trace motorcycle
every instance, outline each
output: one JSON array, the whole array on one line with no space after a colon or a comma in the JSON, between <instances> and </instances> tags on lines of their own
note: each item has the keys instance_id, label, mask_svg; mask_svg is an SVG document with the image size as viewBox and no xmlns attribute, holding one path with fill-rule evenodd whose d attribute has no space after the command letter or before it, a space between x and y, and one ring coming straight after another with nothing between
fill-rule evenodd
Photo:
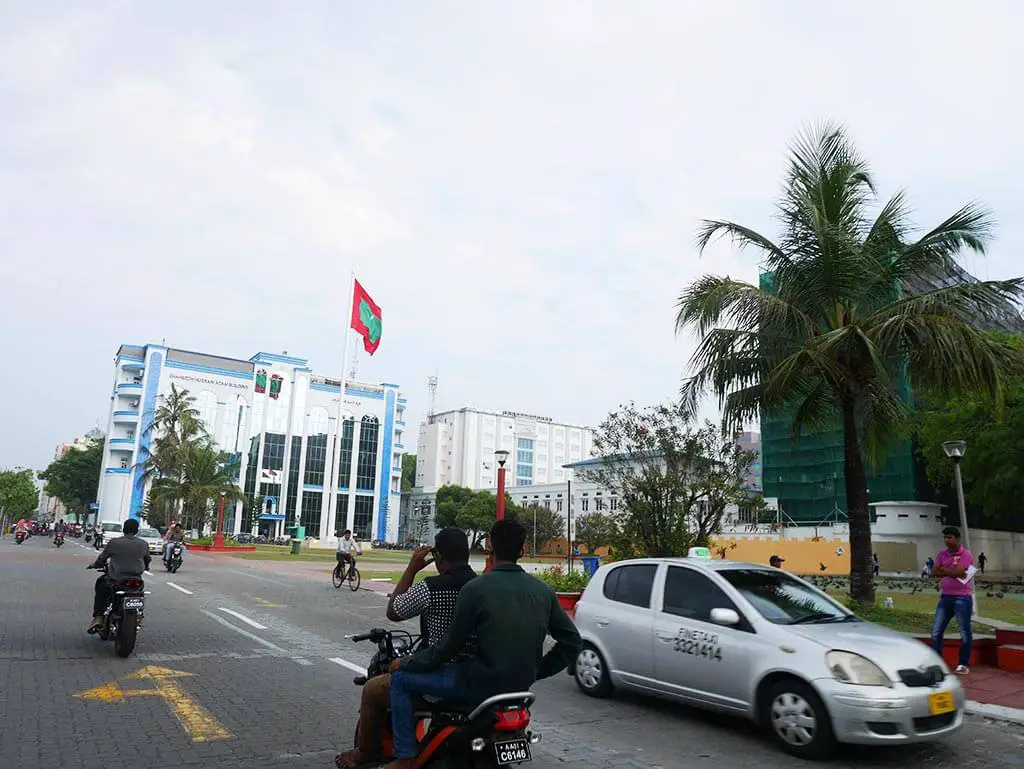
<instances>
[{"instance_id":1,"label":"motorcycle","mask_svg":"<svg viewBox=\"0 0 1024 769\"><path fill-rule=\"evenodd\" d=\"M103 541L104 537L103 537L102 533L97 532L94 538L93 544L96 550L102 550L104 546Z\"/></svg>"},{"instance_id":2,"label":"motorcycle","mask_svg":"<svg viewBox=\"0 0 1024 769\"><path fill-rule=\"evenodd\" d=\"M166 570L172 573L176 573L182 564L182 552L183 548L181 542L175 542L170 549L170 558L164 560L164 563Z\"/></svg>"},{"instance_id":3,"label":"motorcycle","mask_svg":"<svg viewBox=\"0 0 1024 769\"><path fill-rule=\"evenodd\" d=\"M107 578L112 583L111 598L105 611L103 624L94 632L104 641L113 640L116 654L122 658L128 657L135 648L139 627L144 615L145 594L144 581L139 577L128 577L114 581L107 572ZM97 568L91 565L87 569ZM95 570L105 570L101 567Z\"/></svg>"},{"instance_id":4,"label":"motorcycle","mask_svg":"<svg viewBox=\"0 0 1024 769\"><path fill-rule=\"evenodd\" d=\"M53 543L56 547L60 547L64 544L64 540L65 536L63 533L57 533L54 537Z\"/></svg>"},{"instance_id":5,"label":"motorcycle","mask_svg":"<svg viewBox=\"0 0 1024 769\"><path fill-rule=\"evenodd\" d=\"M20 545L25 541L26 537L26 533L23 529L16 532L15 537L16 544Z\"/></svg>"},{"instance_id":6,"label":"motorcycle","mask_svg":"<svg viewBox=\"0 0 1024 769\"><path fill-rule=\"evenodd\" d=\"M531 717L529 709L536 697L532 692L524 691L496 695L475 706L464 703L424 698L416 704L417 766L422 768L453 769L465 767L510 766L532 761L531 746L541 741L541 735L528 729ZM353 642L371 641L378 647L367 669L367 674L353 679L354 685L363 686L371 678L389 672L393 660L413 654L421 644L422 638L400 630L377 629L350 637ZM393 739L390 714L382 728L382 747L385 760L393 758ZM357 725L354 744L359 745L359 729Z\"/></svg>"},{"instance_id":7,"label":"motorcycle","mask_svg":"<svg viewBox=\"0 0 1024 769\"><path fill-rule=\"evenodd\" d=\"M93 536L91 532L86 532L84 536L86 544L92 541L92 536Z\"/></svg>"}]
</instances>

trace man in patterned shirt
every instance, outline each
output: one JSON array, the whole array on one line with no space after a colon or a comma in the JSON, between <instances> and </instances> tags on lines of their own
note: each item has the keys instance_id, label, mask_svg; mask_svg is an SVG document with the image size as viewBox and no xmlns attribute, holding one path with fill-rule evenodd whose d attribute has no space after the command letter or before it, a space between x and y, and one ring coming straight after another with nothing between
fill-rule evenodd
<instances>
[{"instance_id":1,"label":"man in patterned shirt","mask_svg":"<svg viewBox=\"0 0 1024 769\"><path fill-rule=\"evenodd\" d=\"M419 617L424 649L439 642L447 632L454 616L455 606L461 588L477 575L469 565L469 548L466 532L455 528L445 528L438 532L433 546L416 547L398 584L389 599L386 613L389 621L400 622ZM357 747L336 756L335 763L341 769L349 769L379 762L381 758L381 726L386 722L389 703L390 673L370 679L363 687L359 720ZM430 564L434 564L438 574L415 583L416 575ZM470 639L459 654L458 659L468 659L475 652L475 639Z\"/></svg>"}]
</instances>

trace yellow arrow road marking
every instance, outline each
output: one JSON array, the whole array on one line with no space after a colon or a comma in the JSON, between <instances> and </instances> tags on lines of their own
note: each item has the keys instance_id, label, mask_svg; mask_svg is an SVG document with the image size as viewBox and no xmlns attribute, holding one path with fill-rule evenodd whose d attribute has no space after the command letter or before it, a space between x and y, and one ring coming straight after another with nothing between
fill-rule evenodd
<instances>
[{"instance_id":1,"label":"yellow arrow road marking","mask_svg":"<svg viewBox=\"0 0 1024 769\"><path fill-rule=\"evenodd\" d=\"M148 666L124 678L128 680L149 680L153 682L155 689L127 690L123 689L115 682L88 690L74 696L84 699L108 702L123 703L127 698L137 696L160 696L167 702L178 721L194 742L204 742L230 739L234 736L217 721L209 711L189 696L174 679L184 677L192 677L192 673L154 666Z\"/></svg>"},{"instance_id":2,"label":"yellow arrow road marking","mask_svg":"<svg viewBox=\"0 0 1024 769\"><path fill-rule=\"evenodd\" d=\"M269 608L286 608L286 605L274 603L259 597L246 594L246 597L258 605Z\"/></svg>"}]
</instances>

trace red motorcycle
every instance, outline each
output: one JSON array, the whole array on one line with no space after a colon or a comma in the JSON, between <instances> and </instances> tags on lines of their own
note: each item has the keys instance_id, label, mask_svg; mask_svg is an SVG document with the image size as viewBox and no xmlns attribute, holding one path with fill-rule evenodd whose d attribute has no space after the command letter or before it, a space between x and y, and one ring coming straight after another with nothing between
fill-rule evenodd
<instances>
[{"instance_id":1,"label":"red motorcycle","mask_svg":"<svg viewBox=\"0 0 1024 769\"><path fill-rule=\"evenodd\" d=\"M23 529L18 529L15 535L15 540L18 545L22 544L25 540L27 536L27 532Z\"/></svg>"}]
</instances>

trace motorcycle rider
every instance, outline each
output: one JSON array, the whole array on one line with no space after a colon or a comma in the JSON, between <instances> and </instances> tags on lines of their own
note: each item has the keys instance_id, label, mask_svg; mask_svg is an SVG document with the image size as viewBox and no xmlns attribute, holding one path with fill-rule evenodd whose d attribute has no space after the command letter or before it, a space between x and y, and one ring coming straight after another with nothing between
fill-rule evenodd
<instances>
[{"instance_id":1,"label":"motorcycle rider","mask_svg":"<svg viewBox=\"0 0 1024 769\"><path fill-rule=\"evenodd\" d=\"M139 530L139 523L137 519L127 519L122 526L123 536L111 539L93 563L88 568L104 568L109 560L111 575L103 574L98 577L95 584L95 594L92 621L87 632L95 634L103 625L105 612L112 595L111 581L133 576L139 577L149 568L151 560L147 543L136 536Z\"/></svg>"},{"instance_id":2,"label":"motorcycle rider","mask_svg":"<svg viewBox=\"0 0 1024 769\"><path fill-rule=\"evenodd\" d=\"M422 695L475 704L500 693L528 690L536 681L556 674L572 663L582 646L580 633L564 611L551 588L522 569L516 562L522 555L527 535L523 526L514 519L497 520L489 533L495 562L491 571L468 583L459 594L451 628L440 643L393 662L390 692L395 760L384 769L412 769L416 766L415 699ZM474 635L477 640L476 654L463 662L453 662L458 651ZM545 655L544 642L549 633L557 643Z\"/></svg>"},{"instance_id":3,"label":"motorcycle rider","mask_svg":"<svg viewBox=\"0 0 1024 769\"><path fill-rule=\"evenodd\" d=\"M469 563L469 547L465 531L455 528L443 528L436 534L434 545L417 547L389 600L386 612L387 618L396 623L419 617L423 647L438 643L449 630L454 614L456 601L463 586L477 576ZM357 733L359 737L357 746L336 756L335 762L338 769L350 769L379 762L381 754L381 725L386 716L389 703L389 673L372 678L363 686ZM434 564L438 574L414 584L416 575L430 564ZM457 660L466 659L476 651L472 639L456 656Z\"/></svg>"},{"instance_id":4,"label":"motorcycle rider","mask_svg":"<svg viewBox=\"0 0 1024 769\"><path fill-rule=\"evenodd\" d=\"M185 550L184 543L184 533L182 525L174 521L166 532L164 549L163 554L163 560L165 564L169 562L171 555L171 549L174 543L181 543L182 560L184 560L184 554Z\"/></svg>"},{"instance_id":5,"label":"motorcycle rider","mask_svg":"<svg viewBox=\"0 0 1024 769\"><path fill-rule=\"evenodd\" d=\"M54 527L54 541L56 541L58 537L63 537L66 535L67 527L63 519L60 519Z\"/></svg>"}]
</instances>

